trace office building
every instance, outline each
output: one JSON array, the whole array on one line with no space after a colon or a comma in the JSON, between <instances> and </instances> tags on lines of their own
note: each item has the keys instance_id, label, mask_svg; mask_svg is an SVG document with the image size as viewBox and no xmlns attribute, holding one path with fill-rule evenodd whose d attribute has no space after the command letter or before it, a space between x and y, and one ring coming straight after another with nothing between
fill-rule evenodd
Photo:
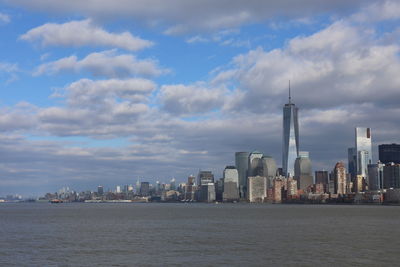
<instances>
[{"instance_id":1,"label":"office building","mask_svg":"<svg viewBox=\"0 0 400 267\"><path fill-rule=\"evenodd\" d=\"M238 181L239 181L237 169L233 166L228 166L224 169L223 176L223 201L227 201L227 202L231 201L235 201L239 200L239 188Z\"/></svg>"},{"instance_id":2,"label":"office building","mask_svg":"<svg viewBox=\"0 0 400 267\"><path fill-rule=\"evenodd\" d=\"M267 188L272 188L273 184L273 180L276 176L277 174L277 166L275 161L272 157L268 156L263 156L262 159L262 169L263 171L262 176L263 176L267 178Z\"/></svg>"},{"instance_id":3,"label":"office building","mask_svg":"<svg viewBox=\"0 0 400 267\"><path fill-rule=\"evenodd\" d=\"M239 193L241 198L245 198L245 193L247 186L247 179L248 165L248 161L250 153L248 152L236 152L235 155L235 165L238 172L239 182Z\"/></svg>"},{"instance_id":4,"label":"office building","mask_svg":"<svg viewBox=\"0 0 400 267\"><path fill-rule=\"evenodd\" d=\"M299 157L296 159L295 164L295 170L294 177L296 181L297 179L297 184L299 189L305 190L313 185L313 180L311 162L309 158L309 153L304 151L303 151L299 153Z\"/></svg>"},{"instance_id":5,"label":"office building","mask_svg":"<svg viewBox=\"0 0 400 267\"><path fill-rule=\"evenodd\" d=\"M357 156L356 165L357 175L362 175L367 182L368 182L368 164L372 164L372 148L371 133L371 129L369 128L368 128L359 127L355 128L355 140L356 158Z\"/></svg>"},{"instance_id":6,"label":"office building","mask_svg":"<svg viewBox=\"0 0 400 267\"><path fill-rule=\"evenodd\" d=\"M263 174L263 170L262 159L263 155L261 152L257 151L252 151L254 152L250 153L248 160L248 177L253 176L260 176Z\"/></svg>"},{"instance_id":7,"label":"office building","mask_svg":"<svg viewBox=\"0 0 400 267\"><path fill-rule=\"evenodd\" d=\"M333 173L334 177L334 188L335 194L342 195L346 194L347 193L346 191L347 179L346 169L343 163L344 162L338 162L335 166Z\"/></svg>"},{"instance_id":8,"label":"office building","mask_svg":"<svg viewBox=\"0 0 400 267\"><path fill-rule=\"evenodd\" d=\"M184 200L188 201L192 201L195 200L195 194L197 187L196 189L195 182L195 176L191 175L190 175L187 180L187 182L184 188Z\"/></svg>"},{"instance_id":9,"label":"office building","mask_svg":"<svg viewBox=\"0 0 400 267\"><path fill-rule=\"evenodd\" d=\"M214 176L211 171L200 171L198 175L198 185L200 186L204 185L208 185L210 183L214 183Z\"/></svg>"},{"instance_id":10,"label":"office building","mask_svg":"<svg viewBox=\"0 0 400 267\"><path fill-rule=\"evenodd\" d=\"M256 202L260 203L264 202L267 196L267 181L266 177L260 176L255 176L253 177L248 177L248 201L252 203Z\"/></svg>"},{"instance_id":11,"label":"office building","mask_svg":"<svg viewBox=\"0 0 400 267\"><path fill-rule=\"evenodd\" d=\"M289 102L283 106L283 141L282 154L283 156L282 161L283 175L287 177L294 175L294 167L295 161L298 156L299 148L299 136L298 113L298 108L291 101L290 88L289 84Z\"/></svg>"},{"instance_id":12,"label":"office building","mask_svg":"<svg viewBox=\"0 0 400 267\"><path fill-rule=\"evenodd\" d=\"M357 173L357 151L355 147L351 147L353 148L348 148L348 172L350 175L351 180L352 180L356 177Z\"/></svg>"},{"instance_id":13,"label":"office building","mask_svg":"<svg viewBox=\"0 0 400 267\"><path fill-rule=\"evenodd\" d=\"M383 184L384 178L383 173L383 169L385 165L379 161L375 164L369 164L368 167L368 175L369 179L368 188L370 190L379 190L383 189Z\"/></svg>"},{"instance_id":14,"label":"office building","mask_svg":"<svg viewBox=\"0 0 400 267\"><path fill-rule=\"evenodd\" d=\"M150 186L149 182L141 182L140 187L140 195L143 196L149 196L150 194Z\"/></svg>"},{"instance_id":15,"label":"office building","mask_svg":"<svg viewBox=\"0 0 400 267\"><path fill-rule=\"evenodd\" d=\"M383 163L384 164L388 164L392 162L396 164L400 164L400 144L381 144L383 145L379 145L379 161Z\"/></svg>"},{"instance_id":16,"label":"office building","mask_svg":"<svg viewBox=\"0 0 400 267\"><path fill-rule=\"evenodd\" d=\"M391 164L387 164L383 167L384 187L385 189L396 188L400 188L400 164L389 163Z\"/></svg>"},{"instance_id":17,"label":"office building","mask_svg":"<svg viewBox=\"0 0 400 267\"><path fill-rule=\"evenodd\" d=\"M203 183L200 187L200 194L199 201L206 202L211 203L209 202L214 202L216 199L215 183L209 183L205 184Z\"/></svg>"},{"instance_id":18,"label":"office building","mask_svg":"<svg viewBox=\"0 0 400 267\"><path fill-rule=\"evenodd\" d=\"M104 190L103 186L98 186L97 190L97 194L100 196L103 196L104 194Z\"/></svg>"}]
</instances>

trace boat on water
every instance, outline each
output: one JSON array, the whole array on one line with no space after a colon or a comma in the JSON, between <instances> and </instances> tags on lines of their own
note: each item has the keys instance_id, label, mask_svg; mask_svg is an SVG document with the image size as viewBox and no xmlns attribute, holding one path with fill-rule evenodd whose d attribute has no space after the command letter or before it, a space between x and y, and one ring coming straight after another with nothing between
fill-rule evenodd
<instances>
[{"instance_id":1,"label":"boat on water","mask_svg":"<svg viewBox=\"0 0 400 267\"><path fill-rule=\"evenodd\" d=\"M54 204L63 203L63 201L59 199L53 199L49 201L51 202L50 203Z\"/></svg>"}]
</instances>

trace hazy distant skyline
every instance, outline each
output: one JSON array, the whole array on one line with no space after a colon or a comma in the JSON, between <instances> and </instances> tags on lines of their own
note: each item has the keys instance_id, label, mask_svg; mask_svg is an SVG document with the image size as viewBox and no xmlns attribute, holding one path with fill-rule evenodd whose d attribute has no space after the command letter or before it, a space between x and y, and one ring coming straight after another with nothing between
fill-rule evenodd
<instances>
[{"instance_id":1,"label":"hazy distant skyline","mask_svg":"<svg viewBox=\"0 0 400 267\"><path fill-rule=\"evenodd\" d=\"M399 100L400 96L400 1L319 1L315 0L285 1L198 1L172 0L104 1L0 0L0 89L0 194L40 194L67 186L77 190L94 189L100 184L107 188L125 184L134 184L139 177L142 181L168 181L174 176L179 183L200 169L213 171L216 179L220 178L226 165L234 165L234 152L258 150L274 157L280 167L282 156L282 107L288 100L288 80L291 80L292 100L299 108L300 151L309 151L314 170L331 170L340 159L347 164L347 148L354 146L354 128L358 126L372 128L373 160L377 160L377 144L400 142Z\"/></svg>"}]
</instances>

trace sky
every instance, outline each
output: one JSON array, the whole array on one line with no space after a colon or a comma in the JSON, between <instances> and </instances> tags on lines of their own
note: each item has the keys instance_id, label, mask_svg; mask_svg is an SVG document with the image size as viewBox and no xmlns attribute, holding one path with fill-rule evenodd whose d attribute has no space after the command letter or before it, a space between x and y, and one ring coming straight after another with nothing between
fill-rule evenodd
<instances>
[{"instance_id":1,"label":"sky","mask_svg":"<svg viewBox=\"0 0 400 267\"><path fill-rule=\"evenodd\" d=\"M0 197L8 194L39 195L68 186L76 191L95 190L99 184L113 190L116 185L135 184L137 180L169 182L173 176L180 183L200 170L211 170L219 179L226 165L234 165L234 152L239 151L260 151L275 158L280 166L282 155L282 107L288 100L288 81L291 80L292 100L299 108L300 151L309 151L314 170L331 170L338 161L347 162L347 148L354 146L354 127L372 127L373 161L378 160L377 147L380 143L400 143L400 1L339 0L335 1L309 0L282 0L278 1L256 0L241 1L237 0L113 0L0 0Z\"/></svg>"}]
</instances>

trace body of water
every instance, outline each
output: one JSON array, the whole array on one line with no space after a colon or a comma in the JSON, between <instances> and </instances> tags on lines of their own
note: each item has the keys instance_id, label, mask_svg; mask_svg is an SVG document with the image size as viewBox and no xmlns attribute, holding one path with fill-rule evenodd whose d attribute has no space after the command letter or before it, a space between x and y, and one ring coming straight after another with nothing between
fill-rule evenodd
<instances>
[{"instance_id":1,"label":"body of water","mask_svg":"<svg viewBox=\"0 0 400 267\"><path fill-rule=\"evenodd\" d=\"M0 266L163 266L167 265L180 266L214 266L218 265L241 266L280 266L287 265L310 266L398 266L400 262L400 206L320 205L214 204L100 203L67 203L59 204L37 203L1 203L0 208Z\"/></svg>"}]
</instances>

